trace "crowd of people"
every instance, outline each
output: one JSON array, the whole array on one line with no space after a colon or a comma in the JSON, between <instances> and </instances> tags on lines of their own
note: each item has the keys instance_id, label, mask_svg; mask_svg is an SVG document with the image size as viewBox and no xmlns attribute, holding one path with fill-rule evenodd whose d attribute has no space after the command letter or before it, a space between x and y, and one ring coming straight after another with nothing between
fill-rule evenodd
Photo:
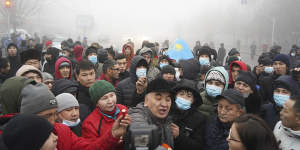
<instances>
[{"instance_id":1,"label":"crowd of people","mask_svg":"<svg viewBox=\"0 0 300 150\"><path fill-rule=\"evenodd\" d=\"M51 40L43 41L31 39L23 43L22 48L16 43L9 43L6 48L8 56L0 58L0 149L17 150L23 149L30 150L110 150L133 149L129 127L136 127L155 126L158 144L154 146L155 141L151 141L142 148L151 149L167 149L184 150L188 149L207 150L283 150L300 149L300 98L299 94L300 86L300 47L293 45L290 54L282 54L280 46L274 45L269 52L262 53L259 57L256 66L251 68L248 62L244 61L238 49L232 48L227 54L224 44L220 44L220 49L217 51L207 45L202 45L198 42L193 50L194 58L177 61L167 55L168 43L161 46L156 42L144 41L141 48L136 48L133 42L129 41L122 46L122 51L118 52L112 47L104 48L98 43L75 42L71 39L63 41L60 48L53 47Z\"/></svg>"}]
</instances>

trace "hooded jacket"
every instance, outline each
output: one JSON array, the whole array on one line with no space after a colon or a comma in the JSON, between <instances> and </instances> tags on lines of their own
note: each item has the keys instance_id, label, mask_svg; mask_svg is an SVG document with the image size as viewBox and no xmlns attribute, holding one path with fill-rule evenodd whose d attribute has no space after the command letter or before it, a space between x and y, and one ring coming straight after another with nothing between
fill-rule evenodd
<instances>
[{"instance_id":1,"label":"hooded jacket","mask_svg":"<svg viewBox=\"0 0 300 150\"><path fill-rule=\"evenodd\" d=\"M131 64L131 61L134 56L134 47L133 49L132 45L128 44L124 44L122 48L122 52L126 57L125 52L125 50L128 46L129 48L130 46L131 54L128 58L127 56L126 58L127 64L126 69L130 69L129 68Z\"/></svg>"},{"instance_id":2,"label":"hooded jacket","mask_svg":"<svg viewBox=\"0 0 300 150\"><path fill-rule=\"evenodd\" d=\"M13 77L8 79L2 84L2 85L0 88L0 101L2 108L3 114L15 113L19 113L21 104L21 100L22 98L20 97L22 89L27 85L30 84L36 84L36 82L34 80L25 78L23 77Z\"/></svg>"},{"instance_id":3,"label":"hooded jacket","mask_svg":"<svg viewBox=\"0 0 300 150\"><path fill-rule=\"evenodd\" d=\"M189 59L187 60L180 60L179 63L180 65L183 69L183 78L186 79L196 81L199 73L200 73L200 64L198 60L194 59Z\"/></svg>"},{"instance_id":4,"label":"hooded jacket","mask_svg":"<svg viewBox=\"0 0 300 150\"><path fill-rule=\"evenodd\" d=\"M9 77L11 77L15 76L15 74L17 71L21 66L21 62L19 52L19 50L16 44L12 43L10 43L7 47L7 51L8 53L8 48L12 46L16 47L17 48L17 52L16 56L9 56L8 54L8 59L10 63L11 68L8 74L9 74Z\"/></svg>"},{"instance_id":5,"label":"hooded jacket","mask_svg":"<svg viewBox=\"0 0 300 150\"><path fill-rule=\"evenodd\" d=\"M202 113L197 111L197 107L199 107L202 103L202 99L196 88L196 86L194 82L189 80L184 79L179 82L177 86L173 89L176 93L182 89L185 89L193 92L194 100L193 104L192 104L190 109L186 110L180 110L174 102L172 105L171 114L174 125L175 124L180 127L179 128L179 135L174 141L174 149L178 150L195 149L203 149L204 141L204 130L206 122L206 118Z\"/></svg>"},{"instance_id":6,"label":"hooded jacket","mask_svg":"<svg viewBox=\"0 0 300 150\"><path fill-rule=\"evenodd\" d=\"M146 47L145 47L141 49L139 53L142 57L144 55L142 54L149 53L151 56L151 60L149 64L149 69L147 71L147 78L148 82L150 82L155 79L160 72L160 70L154 66L152 64L154 58L153 56L153 52L150 48Z\"/></svg>"},{"instance_id":7,"label":"hooded jacket","mask_svg":"<svg viewBox=\"0 0 300 150\"><path fill-rule=\"evenodd\" d=\"M21 77L22 76L26 73L30 72L34 72L37 73L42 79L42 74L40 70L39 70L33 66L29 65L23 65L21 68L20 67L16 73L16 77L17 76Z\"/></svg>"},{"instance_id":8,"label":"hooded jacket","mask_svg":"<svg viewBox=\"0 0 300 150\"><path fill-rule=\"evenodd\" d=\"M229 69L229 84L233 84L235 82L233 80L231 71L233 63L234 64L238 64L236 65L240 66L240 69L246 72L248 71L247 66L244 62L240 61L234 61L230 64Z\"/></svg>"},{"instance_id":9,"label":"hooded jacket","mask_svg":"<svg viewBox=\"0 0 300 150\"><path fill-rule=\"evenodd\" d=\"M79 45L76 45L74 48L74 49L73 53L75 58L77 62L81 62L82 60L83 47Z\"/></svg>"},{"instance_id":10,"label":"hooded jacket","mask_svg":"<svg viewBox=\"0 0 300 150\"><path fill-rule=\"evenodd\" d=\"M57 59L59 55L59 49L52 47L50 47L47 51L46 53L53 55L52 56L51 60L46 62L43 66L42 69L43 72L47 72L51 74L53 76L55 76L55 64Z\"/></svg>"},{"instance_id":11,"label":"hooded jacket","mask_svg":"<svg viewBox=\"0 0 300 150\"><path fill-rule=\"evenodd\" d=\"M76 93L77 95L78 90L78 86L80 86L76 83L78 82L70 81L72 80L62 79L59 80L56 80L54 81L52 89L51 88L52 93L56 96L63 93Z\"/></svg>"},{"instance_id":12,"label":"hooded jacket","mask_svg":"<svg viewBox=\"0 0 300 150\"><path fill-rule=\"evenodd\" d=\"M99 110L99 108L95 108L93 112L86 118L82 125L82 137L86 139L90 139L92 140L103 137L108 137L111 132L112 127L115 120L106 116L102 113ZM116 107L120 110L126 109L126 112L128 112L128 108L122 105L117 104ZM123 149L123 144L117 144L116 148L114 149ZM116 118L123 114L122 113L118 113L116 117Z\"/></svg>"},{"instance_id":13,"label":"hooded jacket","mask_svg":"<svg viewBox=\"0 0 300 150\"><path fill-rule=\"evenodd\" d=\"M129 73L129 77L125 79L120 82L119 83L116 88L117 102L119 104L126 105L124 106L130 107L134 106L134 94L136 91L136 83L138 79L136 75L136 70L137 64L141 61L147 61L141 56L135 56L131 61L131 63Z\"/></svg>"},{"instance_id":14,"label":"hooded jacket","mask_svg":"<svg viewBox=\"0 0 300 150\"><path fill-rule=\"evenodd\" d=\"M300 145L300 131L295 131L291 129L284 126L283 125L281 121L279 121L276 125L274 129L274 134L278 142L279 140L280 142L280 148L283 150L293 150L299 149Z\"/></svg>"},{"instance_id":15,"label":"hooded jacket","mask_svg":"<svg viewBox=\"0 0 300 150\"><path fill-rule=\"evenodd\" d=\"M68 59L64 57L61 57L56 61L55 66L55 73L56 79L61 79L63 78L59 70L59 68L61 64L61 63L65 62L69 63L70 67L69 78L67 79L72 80L72 71L73 73L72 68L72 62Z\"/></svg>"},{"instance_id":16,"label":"hooded jacket","mask_svg":"<svg viewBox=\"0 0 300 150\"><path fill-rule=\"evenodd\" d=\"M215 99L215 98L208 96L206 91L204 91L200 93L201 97L202 97L203 103L202 105L198 107L198 111L202 112L203 114L207 116L211 116L215 114L216 114L217 102ZM206 73L204 85L206 86L207 79L207 75L212 71L217 71L221 73L225 79L224 91L225 90L227 90L228 86L229 79L228 74L224 67L215 67L211 69Z\"/></svg>"}]
</instances>

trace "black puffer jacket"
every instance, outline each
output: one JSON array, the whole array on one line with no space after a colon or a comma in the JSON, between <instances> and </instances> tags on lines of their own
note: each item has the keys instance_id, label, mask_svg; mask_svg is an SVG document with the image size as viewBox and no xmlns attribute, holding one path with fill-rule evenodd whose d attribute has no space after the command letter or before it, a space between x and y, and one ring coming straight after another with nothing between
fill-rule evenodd
<instances>
[{"instance_id":1,"label":"black puffer jacket","mask_svg":"<svg viewBox=\"0 0 300 150\"><path fill-rule=\"evenodd\" d=\"M206 118L202 113L197 111L197 107L201 105L202 103L202 99L199 93L197 92L196 87L193 81L190 81L185 79L185 80L180 81L176 87L174 89L175 93L182 89L186 89L190 91L193 91L194 99L195 100L190 109L183 111L185 110L180 110L175 103L172 106L171 114L174 125L175 124L180 127L179 136L175 139L174 143L175 147L173 147L177 150L195 149L199 150L204 149L204 131L206 122Z\"/></svg>"},{"instance_id":2,"label":"black puffer jacket","mask_svg":"<svg viewBox=\"0 0 300 150\"><path fill-rule=\"evenodd\" d=\"M190 80L197 81L198 75L200 72L200 64L198 60L196 59L189 59L187 60L183 60L179 61L179 64L182 66L183 70L183 78L186 79Z\"/></svg>"},{"instance_id":3,"label":"black puffer jacket","mask_svg":"<svg viewBox=\"0 0 300 150\"><path fill-rule=\"evenodd\" d=\"M125 105L125 106L129 107L133 107L135 103L134 97L136 89L136 84L137 80L136 71L137 64L141 61L147 61L141 56L135 56L131 61L129 73L129 77L125 79L120 82L119 83L116 88L117 102L119 104Z\"/></svg>"},{"instance_id":4,"label":"black puffer jacket","mask_svg":"<svg viewBox=\"0 0 300 150\"><path fill-rule=\"evenodd\" d=\"M80 109L79 107L80 113L80 117L82 123L86 117L90 114L95 107L90 98L89 92L89 88L87 87L85 87L79 84L78 89L77 99L79 103Z\"/></svg>"},{"instance_id":5,"label":"black puffer jacket","mask_svg":"<svg viewBox=\"0 0 300 150\"><path fill-rule=\"evenodd\" d=\"M78 90L78 85L79 87L78 83L70 80L65 79L61 79L59 80L55 80L53 86L51 90L54 95L56 96L63 93L69 93L74 94L74 92L77 96Z\"/></svg>"}]
</instances>

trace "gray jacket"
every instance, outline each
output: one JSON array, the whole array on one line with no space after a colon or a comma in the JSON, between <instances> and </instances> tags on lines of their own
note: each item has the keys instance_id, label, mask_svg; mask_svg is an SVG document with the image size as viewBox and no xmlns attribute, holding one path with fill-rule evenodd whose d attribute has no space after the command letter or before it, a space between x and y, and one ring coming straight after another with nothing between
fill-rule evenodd
<instances>
[{"instance_id":1,"label":"gray jacket","mask_svg":"<svg viewBox=\"0 0 300 150\"><path fill-rule=\"evenodd\" d=\"M283 126L281 121L279 121L276 125L274 129L274 134L277 140L277 141L281 141L280 144L280 148L283 150L295 150L300 148L300 131L294 131L289 128Z\"/></svg>"},{"instance_id":2,"label":"gray jacket","mask_svg":"<svg viewBox=\"0 0 300 150\"><path fill-rule=\"evenodd\" d=\"M131 123L134 126L136 124L156 125L158 127L158 131L161 138L161 142L162 144L164 143L174 148L174 144L173 137L171 131L171 119L168 117L164 119L160 119L155 117L147 107L144 107L144 103L142 102L143 103L139 103L136 107L130 108L128 113L131 117L132 120Z\"/></svg>"}]
</instances>

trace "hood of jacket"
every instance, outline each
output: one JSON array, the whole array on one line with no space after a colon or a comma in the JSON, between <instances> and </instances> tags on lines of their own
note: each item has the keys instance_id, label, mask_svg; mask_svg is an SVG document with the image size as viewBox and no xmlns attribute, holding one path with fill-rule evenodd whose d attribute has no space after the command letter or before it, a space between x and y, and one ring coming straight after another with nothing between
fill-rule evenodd
<instances>
[{"instance_id":1,"label":"hood of jacket","mask_svg":"<svg viewBox=\"0 0 300 150\"><path fill-rule=\"evenodd\" d=\"M82 60L83 47L79 45L76 45L74 48L74 49L73 53L75 58L77 61L77 62L81 62Z\"/></svg>"},{"instance_id":2,"label":"hood of jacket","mask_svg":"<svg viewBox=\"0 0 300 150\"><path fill-rule=\"evenodd\" d=\"M59 79L61 80L55 80L53 86L51 90L55 96L56 96L62 93L75 93L73 92L77 93L78 91L78 85L79 87L78 83L71 80L63 79Z\"/></svg>"},{"instance_id":3,"label":"hood of jacket","mask_svg":"<svg viewBox=\"0 0 300 150\"><path fill-rule=\"evenodd\" d=\"M225 69L224 67L218 66L220 67L215 67L211 69L207 72L205 76L204 85L206 85L206 82L207 76L209 73L209 72L213 71L217 71L221 73L225 79L225 83L226 81L224 88L224 90L227 90L229 82L229 78L228 73Z\"/></svg>"},{"instance_id":4,"label":"hood of jacket","mask_svg":"<svg viewBox=\"0 0 300 150\"><path fill-rule=\"evenodd\" d=\"M237 65L241 67L239 68L243 71L247 72L248 71L247 66L244 62L240 61L234 61L230 64L229 69L229 84L232 84L233 82L232 75L231 71L232 67L233 64L237 64Z\"/></svg>"},{"instance_id":5,"label":"hood of jacket","mask_svg":"<svg viewBox=\"0 0 300 150\"><path fill-rule=\"evenodd\" d=\"M183 69L183 78L190 80L195 80L193 81L197 80L198 75L200 72L200 64L198 60L194 59L190 59L186 60L180 60L179 63Z\"/></svg>"},{"instance_id":6,"label":"hood of jacket","mask_svg":"<svg viewBox=\"0 0 300 150\"><path fill-rule=\"evenodd\" d=\"M137 82L135 81L137 81L136 70L137 66L140 61L145 61L145 62L147 61L143 58L145 57L140 56L137 56L133 57L133 58L130 63L131 63L130 66L129 72L130 78L134 79L133 81ZM148 71L148 68L147 69Z\"/></svg>"},{"instance_id":7,"label":"hood of jacket","mask_svg":"<svg viewBox=\"0 0 300 150\"><path fill-rule=\"evenodd\" d=\"M20 67L16 73L16 76L20 76L19 77L24 75L26 73L30 71L34 72L40 75L41 79L42 78L42 74L40 70L35 67L31 65L23 65L22 67L21 65L21 69Z\"/></svg>"},{"instance_id":8,"label":"hood of jacket","mask_svg":"<svg viewBox=\"0 0 300 150\"><path fill-rule=\"evenodd\" d=\"M59 70L59 65L60 67L61 63L66 62L70 64L70 67L69 78L67 79L72 80L72 62L68 59L65 57L61 57L56 61L55 66L55 75L57 79L62 79L62 76Z\"/></svg>"}]
</instances>

